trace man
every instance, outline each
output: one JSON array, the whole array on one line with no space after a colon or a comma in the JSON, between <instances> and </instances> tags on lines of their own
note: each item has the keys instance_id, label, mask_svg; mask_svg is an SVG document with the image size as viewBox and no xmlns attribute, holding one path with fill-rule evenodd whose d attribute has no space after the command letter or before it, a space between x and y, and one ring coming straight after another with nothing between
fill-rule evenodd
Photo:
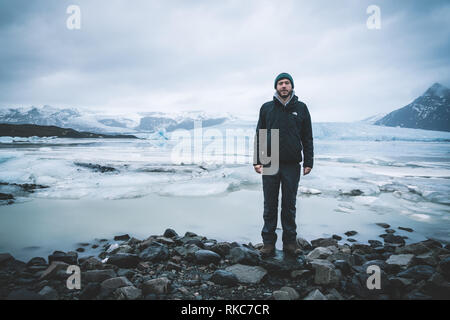
<instances>
[{"instance_id":1,"label":"man","mask_svg":"<svg viewBox=\"0 0 450 320\"><path fill-rule=\"evenodd\" d=\"M313 166L313 138L310 114L306 105L298 99L294 91L294 81L288 73L281 73L276 77L274 85L276 91L272 100L262 105L256 130L256 139L259 138L259 129L266 129L269 138L271 129L279 129L279 168L275 174L264 174L263 169L271 164L261 164L259 146L255 150L255 156L256 162L254 166L255 171L262 175L264 202L264 225L261 233L264 244L260 251L263 256L271 256L275 254L275 245L277 238L276 232L278 212L278 200L280 185L282 192L281 215L283 250L287 255L296 255L302 253L297 243L296 222L296 199L300 176L302 156L301 152L303 149L303 175L309 174Z\"/></svg>"}]
</instances>

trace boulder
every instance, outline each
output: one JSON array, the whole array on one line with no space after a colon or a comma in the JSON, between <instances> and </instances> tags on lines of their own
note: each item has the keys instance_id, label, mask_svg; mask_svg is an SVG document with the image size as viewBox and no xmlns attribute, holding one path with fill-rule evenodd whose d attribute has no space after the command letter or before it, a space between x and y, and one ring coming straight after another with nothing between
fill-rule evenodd
<instances>
[{"instance_id":1,"label":"boulder","mask_svg":"<svg viewBox=\"0 0 450 320\"><path fill-rule=\"evenodd\" d=\"M114 237L114 240L117 241L126 241L130 239L130 236L127 234L123 234L125 235L119 235Z\"/></svg>"},{"instance_id":2,"label":"boulder","mask_svg":"<svg viewBox=\"0 0 450 320\"><path fill-rule=\"evenodd\" d=\"M341 276L341 272L335 268L335 266L327 260L315 259L310 261L311 266L315 270L315 274L314 283L321 285L334 285L338 284Z\"/></svg>"},{"instance_id":3,"label":"boulder","mask_svg":"<svg viewBox=\"0 0 450 320\"><path fill-rule=\"evenodd\" d=\"M133 286L128 286L124 287L120 287L114 291L114 296L119 300L135 300L139 299L142 295L142 290L139 289Z\"/></svg>"},{"instance_id":4,"label":"boulder","mask_svg":"<svg viewBox=\"0 0 450 320\"><path fill-rule=\"evenodd\" d=\"M236 264L257 265L259 264L260 258L260 254L257 250L251 249L243 246L239 246L231 249L229 254L229 258L232 263Z\"/></svg>"},{"instance_id":5,"label":"boulder","mask_svg":"<svg viewBox=\"0 0 450 320\"><path fill-rule=\"evenodd\" d=\"M324 247L333 246L337 246L338 244L337 240L332 238L320 238L311 241L312 247L316 248L317 247Z\"/></svg>"},{"instance_id":6,"label":"boulder","mask_svg":"<svg viewBox=\"0 0 450 320\"><path fill-rule=\"evenodd\" d=\"M41 280L54 279L57 275L58 271L62 270L65 272L69 266L67 263L59 261L54 261L56 262L52 262L48 268L42 273L39 279Z\"/></svg>"},{"instance_id":7,"label":"boulder","mask_svg":"<svg viewBox=\"0 0 450 320\"><path fill-rule=\"evenodd\" d=\"M327 298L323 295L319 289L316 289L312 291L303 299L306 300L327 300Z\"/></svg>"},{"instance_id":8,"label":"boulder","mask_svg":"<svg viewBox=\"0 0 450 320\"><path fill-rule=\"evenodd\" d=\"M163 236L167 238L171 238L178 237L178 235L175 230L169 228L167 229L166 229L163 235Z\"/></svg>"},{"instance_id":9,"label":"boulder","mask_svg":"<svg viewBox=\"0 0 450 320\"><path fill-rule=\"evenodd\" d=\"M404 267L410 266L414 257L414 255L412 254L400 254L398 255L391 255L386 261L387 264L393 265L406 266Z\"/></svg>"},{"instance_id":10,"label":"boulder","mask_svg":"<svg viewBox=\"0 0 450 320\"><path fill-rule=\"evenodd\" d=\"M113 290L114 290L118 288L134 285L126 278L124 277L117 277L113 278L110 278L105 280L100 284L102 289Z\"/></svg>"},{"instance_id":11,"label":"boulder","mask_svg":"<svg viewBox=\"0 0 450 320\"><path fill-rule=\"evenodd\" d=\"M161 278L152 279L144 282L142 286L142 291L144 295L151 294L166 294L169 290L170 284L170 280L165 277L161 277Z\"/></svg>"},{"instance_id":12,"label":"boulder","mask_svg":"<svg viewBox=\"0 0 450 320\"><path fill-rule=\"evenodd\" d=\"M139 258L138 256L134 254L124 253L118 253L112 255L108 258L107 263L110 264L117 266L121 268L132 268L136 267L139 262Z\"/></svg>"},{"instance_id":13,"label":"boulder","mask_svg":"<svg viewBox=\"0 0 450 320\"><path fill-rule=\"evenodd\" d=\"M266 275L267 271L263 268L259 266L251 266L239 264L235 264L226 268L225 271L231 272L233 274L237 277L238 281L242 283L255 284L259 283Z\"/></svg>"},{"instance_id":14,"label":"boulder","mask_svg":"<svg viewBox=\"0 0 450 320\"><path fill-rule=\"evenodd\" d=\"M169 251L167 247L165 245L158 242L153 242L145 249L138 255L141 260L153 262L155 263L163 261L168 259L169 257Z\"/></svg>"},{"instance_id":15,"label":"boulder","mask_svg":"<svg viewBox=\"0 0 450 320\"><path fill-rule=\"evenodd\" d=\"M199 250L195 252L195 259L196 263L203 264L208 264L212 263L215 264L219 264L221 259L220 255L212 251L208 250Z\"/></svg>"},{"instance_id":16,"label":"boulder","mask_svg":"<svg viewBox=\"0 0 450 320\"><path fill-rule=\"evenodd\" d=\"M81 264L81 270L96 270L103 269L103 265L101 261L94 257L89 257L88 259L84 260Z\"/></svg>"},{"instance_id":17,"label":"boulder","mask_svg":"<svg viewBox=\"0 0 450 320\"><path fill-rule=\"evenodd\" d=\"M411 267L402 272L401 272L396 276L406 278L411 278L417 280L426 280L430 278L436 270L432 267L427 265L416 265L418 266Z\"/></svg>"},{"instance_id":18,"label":"boulder","mask_svg":"<svg viewBox=\"0 0 450 320\"><path fill-rule=\"evenodd\" d=\"M58 300L59 297L57 291L51 287L50 286L46 286L40 290L38 294L40 295L43 300Z\"/></svg>"},{"instance_id":19,"label":"boulder","mask_svg":"<svg viewBox=\"0 0 450 320\"><path fill-rule=\"evenodd\" d=\"M233 286L237 285L239 281L236 275L228 271L224 270L216 270L212 276L211 275L210 281L220 285Z\"/></svg>"},{"instance_id":20,"label":"boulder","mask_svg":"<svg viewBox=\"0 0 450 320\"><path fill-rule=\"evenodd\" d=\"M86 283L95 282L103 282L104 280L116 277L116 273L114 270L110 269L107 269L103 270L89 270L81 273L81 278L83 283L88 282Z\"/></svg>"},{"instance_id":21,"label":"boulder","mask_svg":"<svg viewBox=\"0 0 450 320\"><path fill-rule=\"evenodd\" d=\"M319 259L325 259L334 253L330 249L323 247L317 247L309 253L306 257L308 260Z\"/></svg>"},{"instance_id":22,"label":"boulder","mask_svg":"<svg viewBox=\"0 0 450 320\"><path fill-rule=\"evenodd\" d=\"M70 252L66 253L61 251L54 251L53 254L48 256L49 265L50 264L55 261L59 261L64 262L70 265L77 265L78 263L78 254L75 252Z\"/></svg>"}]
</instances>

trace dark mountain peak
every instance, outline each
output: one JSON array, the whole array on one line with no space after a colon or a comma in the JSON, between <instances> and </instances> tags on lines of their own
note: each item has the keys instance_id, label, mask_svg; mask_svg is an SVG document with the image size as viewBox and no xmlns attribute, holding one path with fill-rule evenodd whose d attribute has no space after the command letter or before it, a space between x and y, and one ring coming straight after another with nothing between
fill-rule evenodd
<instances>
[{"instance_id":1,"label":"dark mountain peak","mask_svg":"<svg viewBox=\"0 0 450 320\"><path fill-rule=\"evenodd\" d=\"M436 82L430 87L427 90L423 95L424 96L434 96L442 98L445 96L450 95L450 89Z\"/></svg>"},{"instance_id":2,"label":"dark mountain peak","mask_svg":"<svg viewBox=\"0 0 450 320\"><path fill-rule=\"evenodd\" d=\"M399 109L393 111L373 124L377 125L422 129L444 131L450 131L450 89L438 83L434 83L425 93L417 98L411 103Z\"/></svg>"}]
</instances>

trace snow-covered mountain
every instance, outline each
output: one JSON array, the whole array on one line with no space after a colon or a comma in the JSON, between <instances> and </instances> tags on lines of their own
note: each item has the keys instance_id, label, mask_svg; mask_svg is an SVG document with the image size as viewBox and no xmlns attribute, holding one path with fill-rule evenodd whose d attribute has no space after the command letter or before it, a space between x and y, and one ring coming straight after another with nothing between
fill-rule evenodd
<instances>
[{"instance_id":1,"label":"snow-covered mountain","mask_svg":"<svg viewBox=\"0 0 450 320\"><path fill-rule=\"evenodd\" d=\"M386 113L381 113L374 115L359 121L357 122L369 124L373 124L377 121L381 119L388 114Z\"/></svg>"},{"instance_id":2,"label":"snow-covered mountain","mask_svg":"<svg viewBox=\"0 0 450 320\"><path fill-rule=\"evenodd\" d=\"M231 115L226 113L218 114L211 114L201 111L188 111L173 113L151 112L122 115L107 115L97 112L73 108L57 108L46 105L39 108L34 106L26 108L0 108L0 123L19 124L51 125L66 128L70 128L80 131L87 131L97 133L108 133L112 134L133 133L143 131L147 132L164 131L170 132L179 129L193 129L195 120L201 120L203 127L216 125L235 118Z\"/></svg>"},{"instance_id":3,"label":"snow-covered mountain","mask_svg":"<svg viewBox=\"0 0 450 320\"><path fill-rule=\"evenodd\" d=\"M374 123L376 125L395 127L413 128L430 130L445 131L450 131L450 90L439 83L435 83L422 95L409 104L388 114Z\"/></svg>"},{"instance_id":4,"label":"snow-covered mountain","mask_svg":"<svg viewBox=\"0 0 450 320\"><path fill-rule=\"evenodd\" d=\"M75 108L58 108L45 105L42 107L8 108L4 109L0 109L0 123L19 124L53 125L63 128L71 128L80 131L88 131L98 133L117 133L134 132L133 127L137 123L131 119L103 115L88 111Z\"/></svg>"}]
</instances>

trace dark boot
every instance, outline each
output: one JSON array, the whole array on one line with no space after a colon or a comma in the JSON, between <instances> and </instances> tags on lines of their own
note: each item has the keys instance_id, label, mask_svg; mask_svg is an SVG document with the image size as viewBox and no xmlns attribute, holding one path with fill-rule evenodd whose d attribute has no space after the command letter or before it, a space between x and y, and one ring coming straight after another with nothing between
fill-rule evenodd
<instances>
[{"instance_id":1,"label":"dark boot","mask_svg":"<svg viewBox=\"0 0 450 320\"><path fill-rule=\"evenodd\" d=\"M284 254L295 256L300 255L302 252L301 248L300 248L296 242L292 242L294 243L288 243L283 245L283 251L286 253Z\"/></svg>"},{"instance_id":2,"label":"dark boot","mask_svg":"<svg viewBox=\"0 0 450 320\"><path fill-rule=\"evenodd\" d=\"M259 250L262 257L267 257L276 255L275 254L275 245L271 244L264 244L264 246L260 249Z\"/></svg>"}]
</instances>

